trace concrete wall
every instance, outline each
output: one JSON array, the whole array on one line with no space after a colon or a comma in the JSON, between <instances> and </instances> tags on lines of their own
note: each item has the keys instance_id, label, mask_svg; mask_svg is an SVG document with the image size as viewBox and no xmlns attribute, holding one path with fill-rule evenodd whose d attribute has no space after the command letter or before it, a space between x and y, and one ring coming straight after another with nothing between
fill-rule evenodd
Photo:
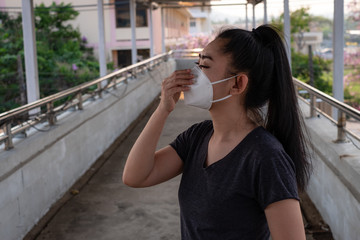
<instances>
[{"instance_id":1,"label":"concrete wall","mask_svg":"<svg viewBox=\"0 0 360 240\"><path fill-rule=\"evenodd\" d=\"M95 161L159 94L161 81L175 69L175 63L172 59L145 75L139 75L137 79L129 81L127 87L120 84L118 89L110 94L104 94L102 99L84 102L84 110L80 111L67 112L58 117L58 121L55 126L47 132L29 131L29 137L16 141L15 148L9 151L0 151L0 239L5 240L21 239L38 221L49 209Z\"/></svg>"},{"instance_id":2,"label":"concrete wall","mask_svg":"<svg viewBox=\"0 0 360 240\"><path fill-rule=\"evenodd\" d=\"M332 141L337 139L337 126L321 116L320 117L311 119L306 119L306 124L310 133L315 150L313 161L314 167L314 171L311 177L307 191L308 194L316 206L323 218L329 225L332 231L334 238L338 240L351 240L359 239L360 232L360 150L350 141L343 143L335 143ZM306 116L309 116L309 106L301 102L302 109ZM360 146L359 142L353 141L358 146Z\"/></svg>"}]
</instances>

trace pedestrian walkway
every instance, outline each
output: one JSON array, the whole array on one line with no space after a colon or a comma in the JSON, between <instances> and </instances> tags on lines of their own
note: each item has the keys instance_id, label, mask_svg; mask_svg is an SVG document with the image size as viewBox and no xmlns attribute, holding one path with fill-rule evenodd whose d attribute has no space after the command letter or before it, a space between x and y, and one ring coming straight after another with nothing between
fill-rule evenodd
<instances>
[{"instance_id":1,"label":"pedestrian walkway","mask_svg":"<svg viewBox=\"0 0 360 240\"><path fill-rule=\"evenodd\" d=\"M122 174L124 165L129 152L136 139L145 125L151 114L155 109L158 103L156 102L125 139L112 148L115 149L105 162L99 169L93 169L96 173L82 186L79 192L75 189L70 189L69 192L73 192L74 196L61 207L59 211L51 210L57 214L49 213L55 217L46 217L51 219L45 227L40 226L41 232L35 239L40 240L118 240L180 240L180 215L177 195L180 176L169 181L153 187L136 189L125 186L122 182ZM186 106L181 99L167 121L157 148L164 147L175 139L177 135L195 123L210 118L208 111ZM302 209L314 219L303 219L307 229L307 240L320 239L332 239L330 231L318 228L325 226L320 216L314 208L309 206L310 201L302 198ZM25 240L34 239L30 235Z\"/></svg>"},{"instance_id":2,"label":"pedestrian walkway","mask_svg":"<svg viewBox=\"0 0 360 240\"><path fill-rule=\"evenodd\" d=\"M156 104L152 108L124 141L119 145L117 149L79 193L64 205L36 239L57 240L141 240L167 240L180 239L180 221L177 194L180 176L154 187L139 189L129 188L122 183L122 172L128 153L147 121ZM160 148L170 143L176 136L194 123L201 121L209 117L209 112L186 106L180 101L175 110L168 119L158 146Z\"/></svg>"}]
</instances>

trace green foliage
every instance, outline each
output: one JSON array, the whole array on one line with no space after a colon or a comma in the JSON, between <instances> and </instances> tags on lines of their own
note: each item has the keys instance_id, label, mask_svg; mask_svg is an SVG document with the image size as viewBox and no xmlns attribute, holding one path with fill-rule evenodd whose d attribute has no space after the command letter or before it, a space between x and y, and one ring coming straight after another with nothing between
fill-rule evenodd
<instances>
[{"instance_id":1,"label":"green foliage","mask_svg":"<svg viewBox=\"0 0 360 240\"><path fill-rule=\"evenodd\" d=\"M330 73L330 69L331 61L322 59L316 55L313 59L314 84L314 87L328 94L332 95L332 78ZM294 77L306 83L310 84L309 63L309 57L306 55L292 51L292 72Z\"/></svg>"},{"instance_id":2,"label":"green foliage","mask_svg":"<svg viewBox=\"0 0 360 240\"><path fill-rule=\"evenodd\" d=\"M57 4L53 2L50 6L46 7L43 3L34 8L35 17L36 39L40 92L40 97L44 97L93 79L99 77L99 65L93 54L93 49L86 46L87 42L85 37L81 37L81 33L78 29L74 29L69 23L70 20L74 20L80 14L69 4ZM24 69L23 37L21 19L21 15L15 16L11 16L5 12L0 12L0 19L2 23L0 29L0 112L7 111L20 105L20 94L17 56L20 55L23 67Z\"/></svg>"},{"instance_id":3,"label":"green foliage","mask_svg":"<svg viewBox=\"0 0 360 240\"><path fill-rule=\"evenodd\" d=\"M309 13L309 8L301 8L297 10L290 13L290 18L291 26L290 30L291 34L291 42L295 42L297 45L298 49L302 49L303 48L305 43L304 43L303 39L304 37L304 33L310 31L310 27L311 17ZM278 19L274 19L272 20L272 24L274 25L283 32L284 13Z\"/></svg>"},{"instance_id":4,"label":"green foliage","mask_svg":"<svg viewBox=\"0 0 360 240\"><path fill-rule=\"evenodd\" d=\"M309 13L309 8L301 8L297 10L290 13L291 30L290 28L291 34L292 34L309 31L310 27L311 17ZM271 24L275 26L281 31L283 32L284 14L281 14L279 18L275 19L272 19L272 20Z\"/></svg>"},{"instance_id":5,"label":"green foliage","mask_svg":"<svg viewBox=\"0 0 360 240\"><path fill-rule=\"evenodd\" d=\"M332 20L322 16L311 16L311 20L310 24L312 27L313 28L317 30L315 31L319 31L323 33L323 39L326 40L331 40L332 38L333 24Z\"/></svg>"},{"instance_id":6,"label":"green foliage","mask_svg":"<svg viewBox=\"0 0 360 240\"><path fill-rule=\"evenodd\" d=\"M0 112L19 106L19 96L20 98L19 90L19 86L17 83L17 54L23 55L23 51L22 32L18 30L22 28L21 21L21 17L11 17L6 13L0 11L0 18L2 23L0 29Z\"/></svg>"},{"instance_id":7,"label":"green foliage","mask_svg":"<svg viewBox=\"0 0 360 240\"><path fill-rule=\"evenodd\" d=\"M291 29L291 41L296 43L301 50L302 46L301 38L304 32L310 31L310 24L316 19L321 20L327 23L326 19L315 18L309 14L309 8L302 8L290 13ZM331 61L322 59L316 55L313 60L314 86L320 90L328 94L332 94L332 77L329 75L330 71ZM296 52L292 48L292 72L293 76L307 83L310 83L309 64L309 59L308 55ZM277 19L273 19L272 24L276 26L279 30L283 31L283 24L284 16L283 14Z\"/></svg>"}]
</instances>

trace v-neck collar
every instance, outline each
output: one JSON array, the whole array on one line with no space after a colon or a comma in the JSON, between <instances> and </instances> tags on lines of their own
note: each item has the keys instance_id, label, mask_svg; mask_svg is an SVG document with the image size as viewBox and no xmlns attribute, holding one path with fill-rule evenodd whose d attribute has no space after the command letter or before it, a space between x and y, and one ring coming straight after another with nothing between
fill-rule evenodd
<instances>
[{"instance_id":1,"label":"v-neck collar","mask_svg":"<svg viewBox=\"0 0 360 240\"><path fill-rule=\"evenodd\" d=\"M207 170L212 168L221 162L225 161L230 155L245 143L246 143L251 136L252 135L261 128L264 128L261 126L259 126L255 128L246 135L237 145L222 158L207 166L206 165L207 158L208 154L209 146L209 142L214 132L214 129L212 123L211 124L212 128L211 129L207 134L204 140L203 144L205 144L204 148L205 152L202 159L201 160L201 165L204 170Z\"/></svg>"}]
</instances>

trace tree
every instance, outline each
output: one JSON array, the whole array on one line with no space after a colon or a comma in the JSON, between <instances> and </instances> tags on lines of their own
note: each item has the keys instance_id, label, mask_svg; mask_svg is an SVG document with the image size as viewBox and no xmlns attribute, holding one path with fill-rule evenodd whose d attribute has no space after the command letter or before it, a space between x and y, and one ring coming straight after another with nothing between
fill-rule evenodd
<instances>
[{"instance_id":1,"label":"tree","mask_svg":"<svg viewBox=\"0 0 360 240\"><path fill-rule=\"evenodd\" d=\"M79 30L74 28L68 22L75 19L79 13L73 9L71 5L62 3L60 4L53 3L47 7L42 3L34 8L35 20L38 69L39 73L40 96L44 97L68 88L93 79L99 76L99 66L93 54L93 49L86 46L87 42L86 38L82 37ZM5 12L0 12L0 19L2 23L0 30L0 112L6 111L20 105L20 93L17 55L20 55L22 64L24 60L21 15L15 16L11 16Z\"/></svg>"},{"instance_id":2,"label":"tree","mask_svg":"<svg viewBox=\"0 0 360 240\"><path fill-rule=\"evenodd\" d=\"M303 42L304 33L310 31L310 26L315 18L309 14L309 8L302 8L290 13L291 29L291 42L296 42L298 49L302 49L304 46L304 40ZM314 81L314 86L320 90L329 94L333 93L332 92L332 85L330 79L328 79L327 74L330 70L331 61L325 60L315 56L313 59ZM307 83L311 82L310 81L309 72L309 57L303 54L292 50L291 56L292 58L292 72L293 76ZM283 22L284 16L283 14L277 19L273 19L272 24L276 26L279 30L283 31Z\"/></svg>"},{"instance_id":3,"label":"tree","mask_svg":"<svg viewBox=\"0 0 360 240\"><path fill-rule=\"evenodd\" d=\"M175 44L170 46L170 49L173 50L189 49L204 48L211 40L212 39L211 36L204 34L199 34L195 36L190 35L184 36L182 41L178 42Z\"/></svg>"},{"instance_id":4,"label":"tree","mask_svg":"<svg viewBox=\"0 0 360 240\"><path fill-rule=\"evenodd\" d=\"M344 56L344 62L346 70L345 69L346 73L344 77L345 91L345 98L348 104L360 110L360 66L360 48L358 47L354 48L352 52L345 51ZM360 29L360 4L357 0L353 0L348 4L349 16L347 20L355 28Z\"/></svg>"},{"instance_id":5,"label":"tree","mask_svg":"<svg viewBox=\"0 0 360 240\"><path fill-rule=\"evenodd\" d=\"M17 54L23 59L23 50L22 31L18 30L22 28L22 21L20 16L15 17L11 17L6 13L0 11L0 18L1 22L0 29L0 112L19 106L21 101L20 98L20 90L18 82L17 73Z\"/></svg>"},{"instance_id":6,"label":"tree","mask_svg":"<svg viewBox=\"0 0 360 240\"><path fill-rule=\"evenodd\" d=\"M360 29L360 5L359 1L353 0L348 4L349 16L349 18L348 19L353 21L356 25L357 29Z\"/></svg>"},{"instance_id":7,"label":"tree","mask_svg":"<svg viewBox=\"0 0 360 240\"><path fill-rule=\"evenodd\" d=\"M314 84L314 87L328 94L332 95L332 80L329 76L330 70L331 61L323 59L316 55L313 59ZM292 70L294 77L295 77L304 82L310 84L310 79L308 67L309 65L309 56L293 51L291 56L292 60Z\"/></svg>"},{"instance_id":8,"label":"tree","mask_svg":"<svg viewBox=\"0 0 360 240\"><path fill-rule=\"evenodd\" d=\"M309 13L309 8L301 8L297 10L290 13L291 30L291 41L294 41L297 45L299 50L301 50L305 45L304 40L303 42L304 37L304 33L309 31L310 27L311 17ZM283 15L282 13L280 17L276 19L272 19L272 24L276 26L279 30L283 32L284 13Z\"/></svg>"}]
</instances>

